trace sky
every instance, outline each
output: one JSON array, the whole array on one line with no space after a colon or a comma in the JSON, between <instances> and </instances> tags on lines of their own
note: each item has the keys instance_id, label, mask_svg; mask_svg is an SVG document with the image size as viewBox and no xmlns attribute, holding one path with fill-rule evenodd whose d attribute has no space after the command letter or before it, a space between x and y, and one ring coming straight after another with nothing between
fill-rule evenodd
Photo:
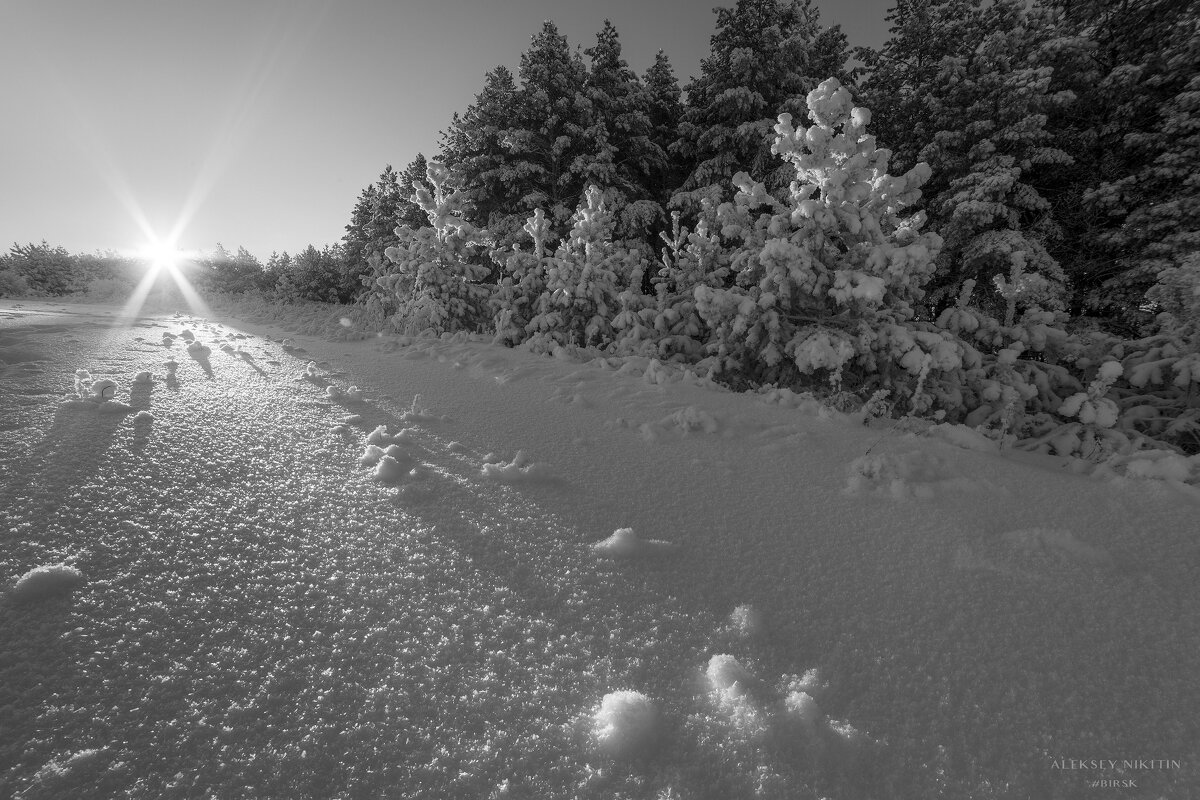
<instances>
[{"instance_id":1,"label":"sky","mask_svg":"<svg viewBox=\"0 0 1200 800\"><path fill-rule=\"evenodd\" d=\"M402 170L418 152L436 155L440 131L475 99L487 71L502 63L516 72L521 54L545 19L553 19L572 46L589 47L607 17L618 28L627 62L642 74L661 47L671 59L681 86L698 73L715 26L714 0L619 0L606 3L540 0L212 0L201 3L162 0L0 0L0 247L43 240L75 252L137 249L150 241L172 239L180 249L245 248L258 257L339 241L358 195L390 164ZM825 25L841 24L852 45L878 46L888 37L885 15L894 0L816 0Z\"/></svg>"}]
</instances>

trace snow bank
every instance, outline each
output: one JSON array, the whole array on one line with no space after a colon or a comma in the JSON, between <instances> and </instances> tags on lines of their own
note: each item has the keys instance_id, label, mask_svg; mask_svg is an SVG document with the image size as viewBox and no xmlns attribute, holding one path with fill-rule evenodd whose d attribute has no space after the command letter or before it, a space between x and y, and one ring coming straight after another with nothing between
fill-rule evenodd
<instances>
[{"instance_id":1,"label":"snow bank","mask_svg":"<svg viewBox=\"0 0 1200 800\"><path fill-rule=\"evenodd\" d=\"M68 594L84 582L84 577L80 571L73 567L65 564L56 564L36 567L21 576L10 591L10 596L18 600L29 601L64 595Z\"/></svg>"},{"instance_id":2,"label":"snow bank","mask_svg":"<svg viewBox=\"0 0 1200 800\"><path fill-rule=\"evenodd\" d=\"M622 690L606 694L593 717L593 733L598 750L605 755L616 758L630 758L646 752L655 741L658 728L658 713L652 701L643 693L631 690Z\"/></svg>"}]
</instances>

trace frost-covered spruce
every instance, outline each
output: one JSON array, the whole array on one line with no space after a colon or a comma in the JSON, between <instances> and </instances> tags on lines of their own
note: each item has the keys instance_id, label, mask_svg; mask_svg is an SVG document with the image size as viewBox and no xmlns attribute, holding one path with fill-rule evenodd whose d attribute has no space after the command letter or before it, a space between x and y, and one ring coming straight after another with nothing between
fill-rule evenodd
<instances>
[{"instance_id":1,"label":"frost-covered spruce","mask_svg":"<svg viewBox=\"0 0 1200 800\"><path fill-rule=\"evenodd\" d=\"M718 288L722 286L728 273L727 258L718 236L710 230L715 220L715 209L709 200L704 200L701 205L701 216L692 232L681 226L679 212L673 213L671 236L660 234L665 244L660 268L653 279L656 301L653 323L653 341L657 356L664 359L680 356L690 360L697 360L701 354L702 343L707 339L707 329L697 310L695 291L697 287Z\"/></svg>"},{"instance_id":2,"label":"frost-covered spruce","mask_svg":"<svg viewBox=\"0 0 1200 800\"><path fill-rule=\"evenodd\" d=\"M532 238L534 245L532 253L523 251L515 244L511 250L493 250L492 259L503 268L503 277L489 300L496 342L512 345L522 342L526 337L526 329L534 312L535 305L545 289L549 262L545 253L550 224L541 209L536 209L534 215L528 218L522 229Z\"/></svg>"},{"instance_id":3,"label":"frost-covered spruce","mask_svg":"<svg viewBox=\"0 0 1200 800\"><path fill-rule=\"evenodd\" d=\"M913 330L914 304L920 300L942 242L935 233L921 233L924 214L900 215L920 197L920 186L931 176L927 165L919 164L901 177L887 174L889 151L877 148L874 137L866 134L870 111L853 107L849 91L831 77L806 96L812 127L794 127L789 113L779 117L773 151L791 164L796 174L786 204L777 201L744 173L735 176L736 197L716 211L721 237L738 243L730 262L736 284L728 289L701 285L694 290L697 312L713 333L706 347L725 369L738 370L757 382L787 381L820 372L840 383L852 365L864 373L881 373L882 383L916 379L923 367L925 353L936 347L935 359L952 366L959 350L955 343L920 342L909 337L903 352L880 341L881 329Z\"/></svg>"},{"instance_id":4,"label":"frost-covered spruce","mask_svg":"<svg viewBox=\"0 0 1200 800\"><path fill-rule=\"evenodd\" d=\"M396 328L410 334L429 332L436 334L474 328L480 324L489 289L479 283L488 273L490 269L477 261L477 253L485 244L484 233L465 221L463 214L463 195L449 188L450 171L440 162L429 162L428 177L433 192L415 182L413 199L427 214L432 227L416 230L402 225L395 230L400 242L387 249L385 254L395 267L394 271L376 278L376 285L394 294L400 308L392 318Z\"/></svg>"},{"instance_id":5,"label":"frost-covered spruce","mask_svg":"<svg viewBox=\"0 0 1200 800\"><path fill-rule=\"evenodd\" d=\"M586 191L583 201L573 217L569 238L558 248L548 267L545 289L538 300L534 315L527 327L528 333L558 344L605 346L613 339L611 322L619 303L618 273L631 274L633 255L614 246L611 239L614 221L605 208L601 191L593 185Z\"/></svg>"}]
</instances>

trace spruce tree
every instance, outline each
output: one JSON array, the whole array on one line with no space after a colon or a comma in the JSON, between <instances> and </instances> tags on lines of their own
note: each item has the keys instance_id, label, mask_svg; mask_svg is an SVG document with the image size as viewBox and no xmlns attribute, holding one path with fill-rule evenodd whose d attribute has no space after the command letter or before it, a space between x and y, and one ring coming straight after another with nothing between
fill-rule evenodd
<instances>
[{"instance_id":1,"label":"spruce tree","mask_svg":"<svg viewBox=\"0 0 1200 800\"><path fill-rule=\"evenodd\" d=\"M650 232L661 226L663 211L651 196L650 182L652 174L663 169L667 155L652 139L652 124L649 114L651 97L635 73L623 58L618 32L608 19L597 36L596 44L584 52L592 61L585 83L585 95L588 101L588 126L583 135L583 152L576 162L575 170L586 184L600 186L607 205L616 220L615 237L620 240L649 239Z\"/></svg>"},{"instance_id":2,"label":"spruce tree","mask_svg":"<svg viewBox=\"0 0 1200 800\"><path fill-rule=\"evenodd\" d=\"M394 267L376 278L376 286L395 298L399 308L391 320L397 329L410 334L432 333L437 334L461 330L474 330L481 326L489 290L479 282L490 272L479 254L485 243L484 233L465 220L466 197L452 189L450 170L439 162L430 162L426 175L432 191L419 182L414 183L412 200L426 212L430 225L417 229L401 226L394 231L399 241L387 249L385 255Z\"/></svg>"},{"instance_id":3,"label":"spruce tree","mask_svg":"<svg viewBox=\"0 0 1200 800\"><path fill-rule=\"evenodd\" d=\"M583 191L583 178L572 166L584 152L584 135L587 125L587 104L584 92L586 69L580 57L572 55L565 38L552 21L547 20L539 33L533 36L530 48L521 55L519 70L520 86L510 112L512 122L503 140L511 155L512 185L519 194L517 206L510 211L523 219L539 207L545 209L553 231L561 236Z\"/></svg>"},{"instance_id":4,"label":"spruce tree","mask_svg":"<svg viewBox=\"0 0 1200 800\"><path fill-rule=\"evenodd\" d=\"M966 279L976 285L976 301L993 315L1006 316L1018 309L1063 308L1066 298L1066 275L1049 250L1062 235L1052 215L1052 203L1039 191L1046 175L1071 163L1071 156L1059 148L1047 124L1050 115L1070 106L1072 94L1054 90L1054 64L1047 61L1071 43L1055 42L1058 32L1053 16L1040 10L1027 11L1019 0L997 0L985 7L977 0L902 0L890 13L893 37L880 51L864 58L873 71L864 85L864 97L882 112L883 127L897 137L898 166L904 168L922 160L931 166L934 176L923 192L931 226L945 238L927 305L931 317L953 302Z\"/></svg>"},{"instance_id":5,"label":"spruce tree","mask_svg":"<svg viewBox=\"0 0 1200 800\"><path fill-rule=\"evenodd\" d=\"M766 180L769 190L783 193L790 178L788 172L770 152L769 136L776 116L781 113L803 114L803 97L822 80L830 76L846 77L847 40L838 27L823 29L811 0L739 0L733 9L717 8L717 31L711 39L711 54L701 63L701 75L686 86L688 102L679 126L679 138L672 150L688 165L689 174L671 203L694 215L703 199L712 195L714 185L726 186L735 173L745 172L757 180Z\"/></svg>"},{"instance_id":6,"label":"spruce tree","mask_svg":"<svg viewBox=\"0 0 1200 800\"><path fill-rule=\"evenodd\" d=\"M665 158L647 177L647 185L651 198L665 208L673 192L681 183L684 177L677 161L670 156L670 149L677 137L677 129L683 110L682 93L668 56L661 49L656 52L655 62L643 76L643 83L647 93L651 143L663 153Z\"/></svg>"},{"instance_id":7,"label":"spruce tree","mask_svg":"<svg viewBox=\"0 0 1200 800\"><path fill-rule=\"evenodd\" d=\"M450 127L442 133L441 160L454 172L455 180L468 204L466 211L468 220L480 227L486 227L499 243L511 243L520 232L521 218L517 210L523 191L513 164L514 157L505 143L506 133L512 122L512 112L517 92L513 75L507 67L501 65L486 74L483 89L463 114L455 114Z\"/></svg>"},{"instance_id":8,"label":"spruce tree","mask_svg":"<svg viewBox=\"0 0 1200 800\"><path fill-rule=\"evenodd\" d=\"M1117 317L1129 331L1150 323L1152 310L1142 300L1162 270L1176 267L1200 248L1200 94L1200 21L1194 15L1170 14L1171 4L1159 3L1167 7L1155 26L1162 38L1152 42L1131 33L1099 49L1113 60L1129 59L1113 67L1096 88L1096 108L1108 108L1109 124L1100 130L1109 134L1095 142L1106 167L1084 192L1084 207L1102 222L1091 232L1100 248L1091 273L1083 276L1088 292L1085 304L1107 316Z\"/></svg>"},{"instance_id":9,"label":"spruce tree","mask_svg":"<svg viewBox=\"0 0 1200 800\"><path fill-rule=\"evenodd\" d=\"M346 233L343 237L346 281L354 286L362 283L365 276L369 278L385 250L397 241L394 231L400 222L401 206L404 199L404 192L401 187L401 178L389 163L376 182L363 190L352 212L350 224L345 227Z\"/></svg>"},{"instance_id":10,"label":"spruce tree","mask_svg":"<svg viewBox=\"0 0 1200 800\"><path fill-rule=\"evenodd\" d=\"M590 186L573 218L569 236L558 248L547 269L545 288L538 300L527 331L544 342L580 346L606 346L613 341L612 321L619 304L619 275L631 273L634 256L612 243L615 220L605 207L602 191L597 187Z\"/></svg>"}]
</instances>

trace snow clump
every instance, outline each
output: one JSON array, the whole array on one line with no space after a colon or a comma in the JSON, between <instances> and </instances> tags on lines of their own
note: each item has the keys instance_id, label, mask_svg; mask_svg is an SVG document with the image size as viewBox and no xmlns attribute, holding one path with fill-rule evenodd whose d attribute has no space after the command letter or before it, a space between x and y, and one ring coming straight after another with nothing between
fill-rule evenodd
<instances>
[{"instance_id":1,"label":"snow clump","mask_svg":"<svg viewBox=\"0 0 1200 800\"><path fill-rule=\"evenodd\" d=\"M653 539L646 540L639 537L632 528L621 528L605 539L592 545L593 552L598 556L610 558L632 558L642 556L651 556L664 554L674 549L674 545L666 541Z\"/></svg>"},{"instance_id":2,"label":"snow clump","mask_svg":"<svg viewBox=\"0 0 1200 800\"><path fill-rule=\"evenodd\" d=\"M622 690L606 694L593 718L593 732L598 749L606 755L616 758L629 758L645 752L654 741L658 726L658 713L652 701L643 693L631 690Z\"/></svg>"},{"instance_id":3,"label":"snow clump","mask_svg":"<svg viewBox=\"0 0 1200 800\"><path fill-rule=\"evenodd\" d=\"M198 341L192 341L187 348L188 353L194 358L199 359L207 358L211 353L211 348Z\"/></svg>"},{"instance_id":4,"label":"snow clump","mask_svg":"<svg viewBox=\"0 0 1200 800\"><path fill-rule=\"evenodd\" d=\"M84 577L78 569L66 564L56 564L36 567L21 576L10 591L10 596L19 600L35 600L67 594L84 582Z\"/></svg>"},{"instance_id":5,"label":"snow clump","mask_svg":"<svg viewBox=\"0 0 1200 800\"><path fill-rule=\"evenodd\" d=\"M485 463L482 468L482 477L502 483L514 483L543 480L552 480L553 476L549 468L545 464L531 463L525 451L519 451L510 463Z\"/></svg>"},{"instance_id":6,"label":"snow clump","mask_svg":"<svg viewBox=\"0 0 1200 800\"><path fill-rule=\"evenodd\" d=\"M713 698L720 709L727 714L734 728L749 736L755 736L766 732L768 722L765 713L756 706L749 690L755 678L733 655L719 654L711 657L705 673Z\"/></svg>"}]
</instances>

